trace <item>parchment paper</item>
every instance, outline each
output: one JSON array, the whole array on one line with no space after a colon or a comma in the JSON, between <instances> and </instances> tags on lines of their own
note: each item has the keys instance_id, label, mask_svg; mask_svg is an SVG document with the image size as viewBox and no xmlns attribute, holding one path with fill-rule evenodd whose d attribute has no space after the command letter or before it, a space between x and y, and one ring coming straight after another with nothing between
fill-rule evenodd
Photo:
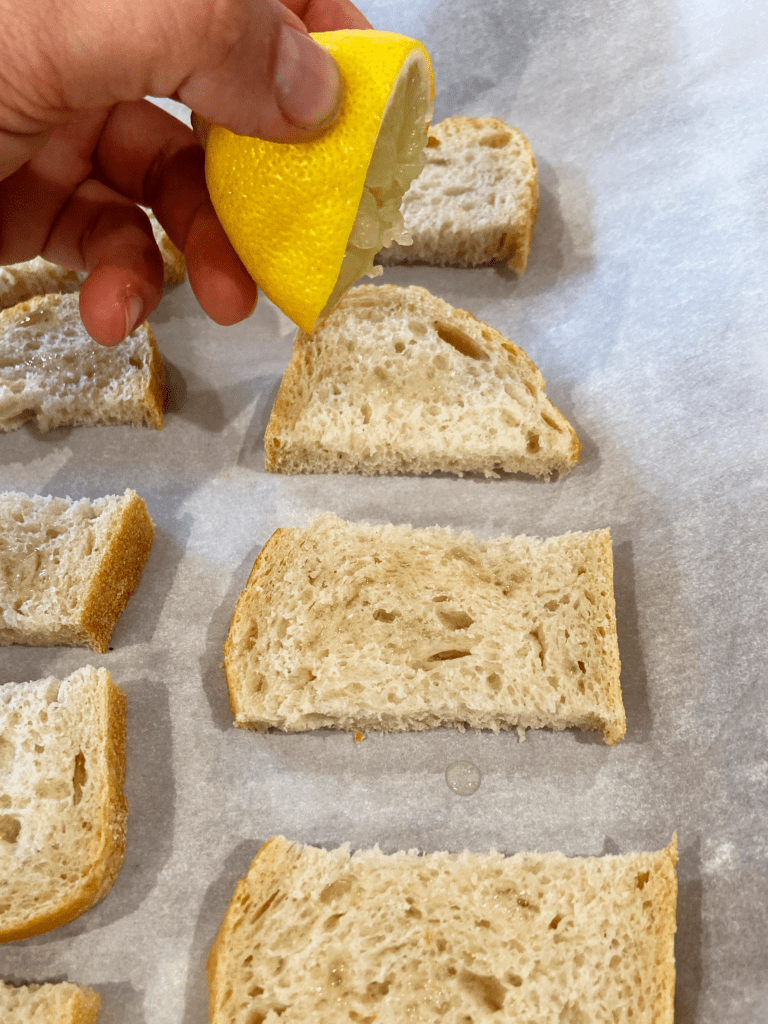
<instances>
[{"instance_id":1,"label":"parchment paper","mask_svg":"<svg viewBox=\"0 0 768 1024\"><path fill-rule=\"evenodd\" d=\"M437 121L450 114L498 115L526 133L538 158L542 202L527 273L519 280L504 269L387 268L381 281L419 284L484 319L521 344L547 377L549 395L573 423L584 445L582 464L561 481L273 476L264 473L263 433L292 344L293 328L265 299L247 324L224 330L205 320L186 284L166 296L151 322L167 364L172 393L163 432L125 428L62 429L44 435L29 427L0 438L0 487L91 498L133 487L146 499L158 533L142 580L103 657L83 650L7 648L0 651L0 682L64 675L85 663L107 666L129 696L129 839L125 863L109 896L79 920L46 935L0 947L0 977L16 982L66 979L94 986L102 998L101 1024L203 1024L206 1018L205 958L234 887L263 840L276 833L313 844L443 849L560 850L573 855L661 848L676 829L680 843L676 1020L681 1024L764 1024L768 1019L767 673L765 540L768 521L768 370L765 280L768 257L768 7L735 0L629 0L411 1L361 0L373 24L419 36L434 55ZM447 525L488 537L503 533L551 534L610 525L615 547L617 611L628 734L614 749L581 732L492 735L453 731L368 738L357 746L348 734L255 735L232 728L222 668L222 649L233 607L259 549L277 526L303 524L318 509L350 519ZM443 775L455 760L471 760L482 772L481 788L471 797L456 796Z\"/></svg>"}]
</instances>

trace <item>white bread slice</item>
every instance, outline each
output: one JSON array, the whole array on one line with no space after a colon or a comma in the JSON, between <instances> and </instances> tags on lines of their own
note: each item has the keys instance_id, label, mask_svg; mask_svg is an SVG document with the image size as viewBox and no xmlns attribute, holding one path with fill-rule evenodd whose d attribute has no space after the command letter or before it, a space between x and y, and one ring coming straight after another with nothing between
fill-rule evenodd
<instances>
[{"instance_id":1,"label":"white bread slice","mask_svg":"<svg viewBox=\"0 0 768 1024\"><path fill-rule=\"evenodd\" d=\"M270 472L353 472L368 475L390 473L481 473L488 477L519 471L543 478L566 473L579 461L581 447L574 429L544 394L544 378L522 349L466 311L452 307L423 288L367 285L351 290L309 336L299 330L265 435L265 465Z\"/></svg>"},{"instance_id":2,"label":"white bread slice","mask_svg":"<svg viewBox=\"0 0 768 1024\"><path fill-rule=\"evenodd\" d=\"M44 646L61 645L87 646L102 652L107 650L112 630L138 583L153 540L154 528L143 499L130 489L122 496L109 496L94 500L31 496L15 492L0 494L0 645L23 644Z\"/></svg>"},{"instance_id":3,"label":"white bread slice","mask_svg":"<svg viewBox=\"0 0 768 1024\"><path fill-rule=\"evenodd\" d=\"M0 689L0 942L7 942L46 932L79 916L110 890L124 856L127 812L124 798L126 699L106 670L87 666L60 682L52 677L33 682L4 684Z\"/></svg>"},{"instance_id":4,"label":"white bread slice","mask_svg":"<svg viewBox=\"0 0 768 1024\"><path fill-rule=\"evenodd\" d=\"M15 986L0 981L0 1020L5 1024L95 1024L100 1010L100 997L92 989L65 982Z\"/></svg>"},{"instance_id":5,"label":"white bread slice","mask_svg":"<svg viewBox=\"0 0 768 1024\"><path fill-rule=\"evenodd\" d=\"M31 260L0 267L0 309L8 308L33 297L53 293L69 293L78 291L87 275L84 271L79 271L53 263L40 256ZM151 211L146 209L163 261L165 286L181 283L185 276L185 263L183 255L170 239Z\"/></svg>"},{"instance_id":6,"label":"white bread slice","mask_svg":"<svg viewBox=\"0 0 768 1024\"><path fill-rule=\"evenodd\" d=\"M539 202L538 178L534 155L526 138L516 129L495 118L451 117L431 127L425 152L425 166L404 197L401 207L405 229L413 239L412 245L394 244L380 252L378 259L382 264L423 263L445 266L474 266L504 261L519 274L526 268Z\"/></svg>"},{"instance_id":7,"label":"white bread slice","mask_svg":"<svg viewBox=\"0 0 768 1024\"><path fill-rule=\"evenodd\" d=\"M606 742L613 745L625 732L614 604L610 531L568 534L546 540L503 536L485 543L448 529L350 524L328 514L315 518L306 529L278 529L262 549L237 604L224 650L226 678L236 726L304 731L321 727L399 731L449 726L499 729L573 726L601 731Z\"/></svg>"},{"instance_id":8,"label":"white bread slice","mask_svg":"<svg viewBox=\"0 0 768 1024\"><path fill-rule=\"evenodd\" d=\"M165 386L164 367L148 323L144 323L120 344L109 348L98 344L87 334L80 318L77 294L50 294L30 299L0 313L0 431L13 431L32 418L41 430L64 426L87 426L103 424L128 424L161 428Z\"/></svg>"},{"instance_id":9,"label":"white bread slice","mask_svg":"<svg viewBox=\"0 0 768 1024\"><path fill-rule=\"evenodd\" d=\"M292 843L278 835L263 846L233 895L208 960L210 1024L349 1024L400 1024L405 1021L433 1024L551 1022L555 1024L672 1024L675 975L673 939L676 925L676 838L661 852L569 859L558 853L523 853L508 858L498 853L382 854L377 848L349 854L349 845L329 851Z\"/></svg>"}]
</instances>

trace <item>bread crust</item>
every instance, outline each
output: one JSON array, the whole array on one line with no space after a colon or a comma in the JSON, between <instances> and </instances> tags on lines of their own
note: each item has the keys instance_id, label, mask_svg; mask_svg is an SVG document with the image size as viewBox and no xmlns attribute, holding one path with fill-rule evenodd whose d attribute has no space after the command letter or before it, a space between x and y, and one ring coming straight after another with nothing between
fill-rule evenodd
<instances>
[{"instance_id":1,"label":"bread crust","mask_svg":"<svg viewBox=\"0 0 768 1024\"><path fill-rule=\"evenodd\" d=\"M87 862L71 866L73 871L81 875L79 883L61 894L58 904L53 903L37 914L14 920L12 908L0 915L0 943L14 941L45 933L74 919L89 909L110 890L124 859L126 840L127 805L123 790L125 780L127 701L124 692L115 685L107 669L97 669L94 689L95 713L92 729L100 737L99 752L101 756L97 817L93 824Z\"/></svg>"},{"instance_id":2,"label":"bread crust","mask_svg":"<svg viewBox=\"0 0 768 1024\"><path fill-rule=\"evenodd\" d=\"M102 653L107 651L112 632L128 601L138 586L154 537L154 527L143 499L132 489L126 492L127 499L114 530L108 547L82 601L80 621L82 633L80 642Z\"/></svg>"}]
</instances>

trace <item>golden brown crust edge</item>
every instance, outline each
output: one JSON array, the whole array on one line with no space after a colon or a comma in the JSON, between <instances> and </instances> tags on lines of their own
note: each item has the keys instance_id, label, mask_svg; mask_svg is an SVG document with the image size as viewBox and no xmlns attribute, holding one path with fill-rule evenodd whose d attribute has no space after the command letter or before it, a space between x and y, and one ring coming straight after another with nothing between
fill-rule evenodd
<instances>
[{"instance_id":1,"label":"golden brown crust edge","mask_svg":"<svg viewBox=\"0 0 768 1024\"><path fill-rule=\"evenodd\" d=\"M603 578L604 596L598 596L598 610L604 619L608 619L611 625L610 632L604 639L603 653L605 668L603 702L607 712L602 729L604 741L609 745L614 745L626 734L626 717L621 688L620 675L621 668L616 623L613 569L613 547L609 528L594 532L595 575L597 579L600 564L604 564L605 570Z\"/></svg>"},{"instance_id":2,"label":"golden brown crust edge","mask_svg":"<svg viewBox=\"0 0 768 1024\"><path fill-rule=\"evenodd\" d=\"M301 401L301 387L303 376L310 377L306 349L307 334L300 329L295 336L291 358L285 370L265 433L265 467L268 472L298 472L293 467L291 458L287 458L282 446L281 434L291 430L303 405ZM302 372L303 365L307 365L306 372Z\"/></svg>"},{"instance_id":3,"label":"golden brown crust edge","mask_svg":"<svg viewBox=\"0 0 768 1024\"><path fill-rule=\"evenodd\" d=\"M289 545L290 539L295 532L293 528L278 528L266 541L255 560L244 588L237 601L223 648L225 677L231 711L236 725L243 727L250 727L238 720L240 700L240 688L239 675L236 664L240 657L238 649L244 638L241 628L242 622L247 625L247 634L259 629L257 620L251 613L254 597L253 585L262 574L270 571L273 565L277 563L281 552Z\"/></svg>"},{"instance_id":4,"label":"golden brown crust edge","mask_svg":"<svg viewBox=\"0 0 768 1024\"><path fill-rule=\"evenodd\" d=\"M129 497L100 565L81 604L80 631L80 642L102 653L106 652L114 626L137 587L154 537L154 527L143 499L133 491L128 491Z\"/></svg>"},{"instance_id":5,"label":"golden brown crust edge","mask_svg":"<svg viewBox=\"0 0 768 1024\"><path fill-rule=\"evenodd\" d=\"M84 877L77 891L56 912L42 914L20 925L0 930L0 944L46 933L79 917L110 891L124 859L126 840L127 804L123 790L125 774L127 719L127 700L122 690L114 684L107 669L98 669L99 679L106 684L100 688L98 723L106 732L104 769L106 778L92 845L90 870Z\"/></svg>"},{"instance_id":6,"label":"golden brown crust edge","mask_svg":"<svg viewBox=\"0 0 768 1024\"><path fill-rule=\"evenodd\" d=\"M211 949L206 966L209 995L209 1024L216 1024L218 1016L217 1008L221 1000L222 989L227 983L225 965L230 954L230 946L235 924L241 915L240 899L250 896L252 901L257 904L266 902L275 886L285 883L285 879L291 868L290 853L294 850L293 863L300 854L300 849L278 834L265 842L255 856L245 876L238 881Z\"/></svg>"},{"instance_id":7,"label":"golden brown crust edge","mask_svg":"<svg viewBox=\"0 0 768 1024\"><path fill-rule=\"evenodd\" d=\"M167 394L166 387L165 367L150 326L146 322L147 336L151 352L150 359L150 380L145 394L144 419L146 425L158 429L163 429L163 410L165 406Z\"/></svg>"}]
</instances>

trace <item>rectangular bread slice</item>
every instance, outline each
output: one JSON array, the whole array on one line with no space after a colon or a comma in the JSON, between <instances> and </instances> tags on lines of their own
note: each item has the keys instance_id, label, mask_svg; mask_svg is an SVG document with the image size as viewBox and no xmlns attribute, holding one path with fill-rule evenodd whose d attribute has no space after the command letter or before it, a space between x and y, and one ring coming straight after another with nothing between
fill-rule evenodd
<instances>
[{"instance_id":1,"label":"rectangular bread slice","mask_svg":"<svg viewBox=\"0 0 768 1024\"><path fill-rule=\"evenodd\" d=\"M553 1024L672 1024L675 976L674 939L676 916L676 838L661 852L567 859L560 853L524 853L509 857L496 853L382 854L377 848L350 854L348 845L329 851L293 843L278 835L263 846L233 895L208 960L210 1024L307 1023L443 1024L549 1022Z\"/></svg>"},{"instance_id":2,"label":"rectangular bread slice","mask_svg":"<svg viewBox=\"0 0 768 1024\"><path fill-rule=\"evenodd\" d=\"M543 376L520 347L466 311L451 306L423 288L367 285L351 290L311 334L298 333L265 435L265 464L268 471L292 473L356 472L365 475L395 473L479 473L491 478L502 473L523 472L543 479L568 472L579 462L581 447L573 427L545 395Z\"/></svg>"},{"instance_id":3,"label":"rectangular bread slice","mask_svg":"<svg viewBox=\"0 0 768 1024\"><path fill-rule=\"evenodd\" d=\"M130 489L121 496L108 496L94 500L30 496L16 492L0 493L0 645L21 644L87 646L102 652L107 650L113 628L138 583L153 540L154 528L143 499Z\"/></svg>"},{"instance_id":4,"label":"rectangular bread slice","mask_svg":"<svg viewBox=\"0 0 768 1024\"><path fill-rule=\"evenodd\" d=\"M69 293L78 291L87 276L85 272L56 264L39 256L29 260L0 267L0 309L8 308L33 297L53 293ZM163 260L165 286L181 283L185 276L185 263L183 255L170 239L153 214L149 209L145 209Z\"/></svg>"},{"instance_id":5,"label":"rectangular bread slice","mask_svg":"<svg viewBox=\"0 0 768 1024\"><path fill-rule=\"evenodd\" d=\"M164 367L148 323L142 324L120 344L110 348L97 344L86 332L80 317L78 294L41 295L0 312L0 431L12 431L31 419L44 431L61 426L81 426L124 424L161 428L165 388Z\"/></svg>"},{"instance_id":6,"label":"rectangular bread slice","mask_svg":"<svg viewBox=\"0 0 768 1024\"><path fill-rule=\"evenodd\" d=\"M126 698L105 670L87 666L61 681L51 677L28 683L7 683L0 687L0 770L3 776L0 809L0 943L44 933L79 916L110 890L124 856L127 812L124 795L126 711Z\"/></svg>"},{"instance_id":7,"label":"rectangular bread slice","mask_svg":"<svg viewBox=\"0 0 768 1024\"><path fill-rule=\"evenodd\" d=\"M443 266L474 266L505 261L512 270L521 273L526 269L539 202L537 169L534 155L526 138L516 129L495 118L451 117L431 127L425 151L425 166L404 196L401 206L405 230L414 239L411 245L393 244L379 253L378 261L386 265L401 263L424 263Z\"/></svg>"},{"instance_id":8,"label":"rectangular bread slice","mask_svg":"<svg viewBox=\"0 0 768 1024\"><path fill-rule=\"evenodd\" d=\"M351 524L325 514L303 529L279 529L262 548L237 604L224 648L226 677L235 725L261 730L304 731L321 727L386 731L423 730L441 726L508 729L576 727L601 731L607 744L616 743L625 733L614 603L610 531L568 534L546 540L504 536L486 542L447 529Z\"/></svg>"},{"instance_id":9,"label":"rectangular bread slice","mask_svg":"<svg viewBox=\"0 0 768 1024\"><path fill-rule=\"evenodd\" d=\"M0 1020L5 1024L95 1024L99 1014L100 998L92 989L65 982L15 986L0 981Z\"/></svg>"}]
</instances>

